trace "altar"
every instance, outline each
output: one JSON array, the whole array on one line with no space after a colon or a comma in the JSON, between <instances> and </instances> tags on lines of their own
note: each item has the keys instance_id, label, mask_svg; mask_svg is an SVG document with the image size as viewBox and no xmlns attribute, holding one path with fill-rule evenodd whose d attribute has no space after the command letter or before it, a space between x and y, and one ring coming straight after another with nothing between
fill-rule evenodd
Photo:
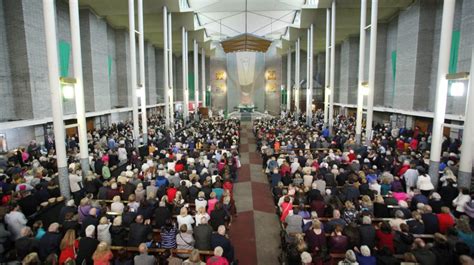
<instances>
[{"instance_id":1,"label":"altar","mask_svg":"<svg viewBox=\"0 0 474 265\"><path fill-rule=\"evenodd\" d=\"M257 109L257 107L256 107L252 104L246 105L248 104L239 104L238 106L233 109L240 111L238 112L243 113L250 113L255 112L253 111Z\"/></svg>"}]
</instances>

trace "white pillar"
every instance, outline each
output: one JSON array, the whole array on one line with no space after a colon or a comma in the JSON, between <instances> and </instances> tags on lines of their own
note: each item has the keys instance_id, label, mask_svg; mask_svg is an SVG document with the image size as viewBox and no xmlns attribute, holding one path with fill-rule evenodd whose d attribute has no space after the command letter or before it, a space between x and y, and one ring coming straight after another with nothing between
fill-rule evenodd
<instances>
[{"instance_id":1,"label":"white pillar","mask_svg":"<svg viewBox=\"0 0 474 265\"><path fill-rule=\"evenodd\" d=\"M187 46L187 41L186 30L183 26L181 29L182 33L182 67L183 67L182 71L183 93L182 109L183 113L183 118L185 123L187 122L188 116L188 80L187 59L188 55Z\"/></svg>"},{"instance_id":2,"label":"white pillar","mask_svg":"<svg viewBox=\"0 0 474 265\"><path fill-rule=\"evenodd\" d=\"M201 86L202 92L201 91L202 97L202 103L203 107L205 107L207 106L206 97L206 87L205 68L205 49L203 48L201 48L201 67L202 69L201 74L202 88Z\"/></svg>"},{"instance_id":3,"label":"white pillar","mask_svg":"<svg viewBox=\"0 0 474 265\"><path fill-rule=\"evenodd\" d=\"M170 128L170 115L169 88L169 82L168 77L169 79L168 66L168 28L167 24L168 20L167 15L167 7L163 5L163 39L164 37L163 44L164 44L163 51L163 63L164 69L163 74L164 80L163 78L163 83L165 107L165 124L166 128Z\"/></svg>"},{"instance_id":4,"label":"white pillar","mask_svg":"<svg viewBox=\"0 0 474 265\"><path fill-rule=\"evenodd\" d=\"M331 135L333 134L334 112L334 96L335 74L335 47L336 43L335 39L336 19L336 0L333 0L332 4L331 13L331 53L330 57L331 57L330 63L331 61L330 70L330 91L329 120L329 130Z\"/></svg>"},{"instance_id":5,"label":"white pillar","mask_svg":"<svg viewBox=\"0 0 474 265\"><path fill-rule=\"evenodd\" d=\"M314 45L314 26L315 25L311 24L310 29L310 51L309 49L310 55L310 59L309 64L310 62L309 86L310 100L309 104L310 122L312 122L312 118L313 114L312 112L313 92L313 75L314 57L313 53Z\"/></svg>"},{"instance_id":6,"label":"white pillar","mask_svg":"<svg viewBox=\"0 0 474 265\"><path fill-rule=\"evenodd\" d=\"M134 4L134 0L128 0L128 5L129 27L129 41L130 49L131 79L132 91L131 95L132 99L132 106L133 128L133 133L134 145L137 146L139 137L139 124L138 109L137 86L136 56L136 49L135 26L135 17Z\"/></svg>"},{"instance_id":7,"label":"white pillar","mask_svg":"<svg viewBox=\"0 0 474 265\"><path fill-rule=\"evenodd\" d=\"M307 125L311 127L312 121L312 115L313 83L313 25L312 23L308 29L308 42L307 57L308 59L307 64L308 62L307 69L307 99L306 103L307 103L306 107Z\"/></svg>"},{"instance_id":8,"label":"white pillar","mask_svg":"<svg viewBox=\"0 0 474 265\"><path fill-rule=\"evenodd\" d=\"M429 173L434 185L437 186L439 175L439 169L443 131L442 126L444 122L445 118L448 84L446 76L449 72L449 65L451 45L455 5L456 0L445 0L443 6L443 10L441 32L440 40L437 79L437 87L435 97L435 102L432 137L430 156L430 166Z\"/></svg>"},{"instance_id":9,"label":"white pillar","mask_svg":"<svg viewBox=\"0 0 474 265\"><path fill-rule=\"evenodd\" d=\"M309 87L310 65L310 30L308 27L307 32L307 47L306 52L307 50L306 57L306 124L309 125L310 123L309 111L310 99Z\"/></svg>"},{"instance_id":10,"label":"white pillar","mask_svg":"<svg viewBox=\"0 0 474 265\"><path fill-rule=\"evenodd\" d=\"M365 43L366 35L365 31L366 23L367 0L361 0L361 11L360 32L359 55L358 78L358 85L357 102L356 125L356 134L355 136L357 144L361 144L362 121L363 115L363 103L364 97L362 89L362 84L364 78L365 54Z\"/></svg>"},{"instance_id":11,"label":"white pillar","mask_svg":"<svg viewBox=\"0 0 474 265\"><path fill-rule=\"evenodd\" d=\"M287 94L286 105L287 103L286 109L288 113L291 112L291 72L291 48L288 49L287 60Z\"/></svg>"},{"instance_id":12,"label":"white pillar","mask_svg":"<svg viewBox=\"0 0 474 265\"><path fill-rule=\"evenodd\" d=\"M299 99L300 79L300 44L301 40L299 37L296 42L295 57L296 55L295 62L295 98L294 96L295 104L295 111L296 113L295 118L297 118L299 114L300 110L299 105Z\"/></svg>"},{"instance_id":13,"label":"white pillar","mask_svg":"<svg viewBox=\"0 0 474 265\"><path fill-rule=\"evenodd\" d=\"M172 50L173 52L172 31L172 15L170 11L168 14L168 50L169 52L168 59L169 87L169 101L170 123L174 124L174 81L173 74L174 76L173 69L173 55ZM170 126L173 127L175 126Z\"/></svg>"},{"instance_id":14,"label":"white pillar","mask_svg":"<svg viewBox=\"0 0 474 265\"><path fill-rule=\"evenodd\" d=\"M71 33L72 50L74 74L76 80L75 91L75 100L78 130L80 153L80 162L83 176L86 176L90 170L89 163L88 143L87 136L87 129L85 113L84 93L83 84L82 62L81 47L80 30L79 15L78 0L69 0L70 25Z\"/></svg>"},{"instance_id":15,"label":"white pillar","mask_svg":"<svg viewBox=\"0 0 474 265\"><path fill-rule=\"evenodd\" d=\"M371 145L372 134L373 112L375 80L376 55L377 43L377 38L378 4L378 0L372 0L371 13L370 41L369 71L368 74L368 86L367 109L366 135L366 145Z\"/></svg>"},{"instance_id":16,"label":"white pillar","mask_svg":"<svg viewBox=\"0 0 474 265\"><path fill-rule=\"evenodd\" d=\"M194 65L194 96L195 106L194 117L196 121L199 119L199 81L198 76L199 78L198 55L198 45L196 40L193 40L193 48L194 62L193 67Z\"/></svg>"},{"instance_id":17,"label":"white pillar","mask_svg":"<svg viewBox=\"0 0 474 265\"><path fill-rule=\"evenodd\" d=\"M471 188L472 168L473 167L472 160L472 151L473 141L471 136L474 134L474 89L473 85L474 65L474 48L471 55L471 61L470 76L467 94L467 99L465 113L463 133L462 144L460 149L461 153L459 170L458 175L458 187Z\"/></svg>"},{"instance_id":18,"label":"white pillar","mask_svg":"<svg viewBox=\"0 0 474 265\"><path fill-rule=\"evenodd\" d=\"M146 98L146 92L145 69L144 46L144 39L143 16L143 0L138 0L137 3L138 22L139 42L139 71L140 79L139 77L140 83L139 81L141 92L140 102L141 106L141 118L143 143L146 145L147 143L147 136L148 130L147 121Z\"/></svg>"},{"instance_id":19,"label":"white pillar","mask_svg":"<svg viewBox=\"0 0 474 265\"><path fill-rule=\"evenodd\" d=\"M43 0L43 5L44 21L46 42L48 66L48 74L51 97L52 111L54 131L59 183L61 195L68 199L70 198L70 191L68 175L68 170L66 149L65 142L65 130L63 118L62 94L59 77L58 56L57 44L56 27L55 0Z\"/></svg>"},{"instance_id":20,"label":"white pillar","mask_svg":"<svg viewBox=\"0 0 474 265\"><path fill-rule=\"evenodd\" d=\"M324 126L328 125L328 111L329 99L330 95L328 94L330 86L329 82L330 62L330 24L331 20L330 19L331 13L330 9L326 9L326 36L325 63L325 87L323 93L324 91Z\"/></svg>"}]
</instances>

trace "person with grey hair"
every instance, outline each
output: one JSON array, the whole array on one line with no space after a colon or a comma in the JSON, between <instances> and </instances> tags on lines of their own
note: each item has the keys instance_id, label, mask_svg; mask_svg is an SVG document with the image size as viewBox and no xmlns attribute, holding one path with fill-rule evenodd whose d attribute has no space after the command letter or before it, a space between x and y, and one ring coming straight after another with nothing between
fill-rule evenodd
<instances>
[{"instance_id":1,"label":"person with grey hair","mask_svg":"<svg viewBox=\"0 0 474 265\"><path fill-rule=\"evenodd\" d=\"M88 225L85 230L85 234L86 236L81 238L79 241L79 246L76 259L76 264L83 264L83 262L88 265L93 265L93 261L92 258L93 254L95 251L99 242L95 237L95 229L96 229L94 225Z\"/></svg>"},{"instance_id":2,"label":"person with grey hair","mask_svg":"<svg viewBox=\"0 0 474 265\"><path fill-rule=\"evenodd\" d=\"M145 243L141 243L138 247L138 250L140 254L134 257L134 264L147 265L152 265L156 264L157 260L156 259L153 255L149 255L147 246Z\"/></svg>"},{"instance_id":3,"label":"person with grey hair","mask_svg":"<svg viewBox=\"0 0 474 265\"><path fill-rule=\"evenodd\" d=\"M302 265L311 265L312 263L312 258L311 254L305 251L300 254L300 256Z\"/></svg>"},{"instance_id":4,"label":"person with grey hair","mask_svg":"<svg viewBox=\"0 0 474 265\"><path fill-rule=\"evenodd\" d=\"M357 260L356 256L353 250L347 250L345 254L345 259L339 262L338 265L344 265L348 264L355 265L360 264L357 261Z\"/></svg>"},{"instance_id":5,"label":"person with grey hair","mask_svg":"<svg viewBox=\"0 0 474 265\"><path fill-rule=\"evenodd\" d=\"M229 263L229 261L224 257L223 256L224 251L222 247L218 246L214 248L214 256L210 257L207 261L207 264L210 265L228 265Z\"/></svg>"},{"instance_id":6,"label":"person with grey hair","mask_svg":"<svg viewBox=\"0 0 474 265\"><path fill-rule=\"evenodd\" d=\"M39 242L33 236L33 235L32 231L30 227L26 226L21 229L21 237L16 240L15 243L15 248L18 258L21 260L30 253L33 252L37 252L39 248Z\"/></svg>"},{"instance_id":7,"label":"person with grey hair","mask_svg":"<svg viewBox=\"0 0 474 265\"><path fill-rule=\"evenodd\" d=\"M402 224L406 224L406 220L404 218L404 213L400 210L396 210L394 214L394 217L396 218L391 219L389 222L393 230L394 229L396 231L400 231L400 225Z\"/></svg>"},{"instance_id":8,"label":"person with grey hair","mask_svg":"<svg viewBox=\"0 0 474 265\"><path fill-rule=\"evenodd\" d=\"M370 249L367 245L363 245L360 247L360 251L358 248L355 248L355 251L357 262L364 265L376 265L377 263L376 257L371 255L371 253Z\"/></svg>"},{"instance_id":9,"label":"person with grey hair","mask_svg":"<svg viewBox=\"0 0 474 265\"><path fill-rule=\"evenodd\" d=\"M194 232L195 243L194 247L197 249L202 250L211 250L211 240L213 231L212 227L208 224L208 220L207 218L203 216L200 221L200 222L194 229L193 234Z\"/></svg>"},{"instance_id":10,"label":"person with grey hair","mask_svg":"<svg viewBox=\"0 0 474 265\"><path fill-rule=\"evenodd\" d=\"M39 255L41 260L45 260L46 257L51 253L59 253L59 248L61 240L61 235L59 232L59 224L57 223L53 223L49 225L48 230L40 240L39 243Z\"/></svg>"},{"instance_id":11,"label":"person with grey hair","mask_svg":"<svg viewBox=\"0 0 474 265\"><path fill-rule=\"evenodd\" d=\"M420 238L416 238L418 239L415 239L412 247L412 252L416 259L420 264L437 264L436 261L436 255L427 247L425 242Z\"/></svg>"},{"instance_id":12,"label":"person with grey hair","mask_svg":"<svg viewBox=\"0 0 474 265\"><path fill-rule=\"evenodd\" d=\"M325 227L327 232L329 233L333 231L335 226L338 225L340 225L343 229L346 225L346 222L341 218L341 214L339 210L335 209L334 211L333 209L333 216L330 221L328 221Z\"/></svg>"},{"instance_id":13,"label":"person with grey hair","mask_svg":"<svg viewBox=\"0 0 474 265\"><path fill-rule=\"evenodd\" d=\"M220 225L218 228L217 233L214 233L211 238L211 247L213 248L220 247L224 250L224 254L223 255L229 262L230 263L234 261L234 248L231 243L226 234L226 229L224 225Z\"/></svg>"},{"instance_id":14,"label":"person with grey hair","mask_svg":"<svg viewBox=\"0 0 474 265\"><path fill-rule=\"evenodd\" d=\"M375 247L376 239L376 231L372 223L371 217L366 215L362 217L362 224L359 226L360 242L361 245L365 245L372 249Z\"/></svg>"}]
</instances>

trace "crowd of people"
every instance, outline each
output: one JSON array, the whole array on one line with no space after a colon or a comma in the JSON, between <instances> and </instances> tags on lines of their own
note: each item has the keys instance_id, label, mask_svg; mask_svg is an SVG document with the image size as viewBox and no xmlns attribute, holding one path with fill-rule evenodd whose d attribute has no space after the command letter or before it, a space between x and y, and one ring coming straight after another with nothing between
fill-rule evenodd
<instances>
[{"instance_id":1,"label":"crowd of people","mask_svg":"<svg viewBox=\"0 0 474 265\"><path fill-rule=\"evenodd\" d=\"M168 132L163 126L163 118L158 115L149 119L148 144L137 147L133 143L131 122L123 122L89 132L88 140L90 168L84 170L80 165L77 137L69 137L66 142L68 153L69 186L72 196L69 200L61 196L54 149L54 140L48 138L43 145L32 141L30 145L0 158L0 263L7 262L27 264L236 264L233 247L227 233L236 212L233 196L233 184L236 179L240 163L238 150L240 124L239 120L215 117L186 125L179 119L175 120L174 130ZM208 251L207 257L202 256L203 251Z\"/></svg>"},{"instance_id":2,"label":"crowd of people","mask_svg":"<svg viewBox=\"0 0 474 265\"><path fill-rule=\"evenodd\" d=\"M442 159L439 172L439 185L434 186L428 173L430 134L419 129L399 128L376 124L370 146L357 146L355 139L355 122L353 117L338 116L335 120L332 135L322 121L322 113L316 113L312 126L307 126L304 115L298 118L291 116L254 120L254 133L257 139L257 148L262 156L262 166L268 177L282 226L282 260L288 264L325 264L336 261L340 264L473 264L474 244L474 195L467 189L457 187L456 177L458 170L460 141L445 138L442 149Z\"/></svg>"}]
</instances>

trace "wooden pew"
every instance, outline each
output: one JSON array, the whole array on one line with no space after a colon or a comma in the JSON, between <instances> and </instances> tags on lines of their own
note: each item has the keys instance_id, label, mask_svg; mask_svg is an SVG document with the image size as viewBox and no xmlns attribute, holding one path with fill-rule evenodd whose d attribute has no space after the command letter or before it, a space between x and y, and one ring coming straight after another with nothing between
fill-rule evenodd
<instances>
[{"instance_id":1,"label":"wooden pew","mask_svg":"<svg viewBox=\"0 0 474 265\"><path fill-rule=\"evenodd\" d=\"M124 249L128 252L139 252L138 247L133 247L115 246L111 246L111 250L113 251L117 251L123 249ZM174 254L190 254L193 250L175 249L170 249L170 251ZM147 253L155 253L160 254L164 253L167 249L161 248L149 248ZM213 251L209 251L199 250L199 253L204 256L212 256L214 255Z\"/></svg>"}]
</instances>

